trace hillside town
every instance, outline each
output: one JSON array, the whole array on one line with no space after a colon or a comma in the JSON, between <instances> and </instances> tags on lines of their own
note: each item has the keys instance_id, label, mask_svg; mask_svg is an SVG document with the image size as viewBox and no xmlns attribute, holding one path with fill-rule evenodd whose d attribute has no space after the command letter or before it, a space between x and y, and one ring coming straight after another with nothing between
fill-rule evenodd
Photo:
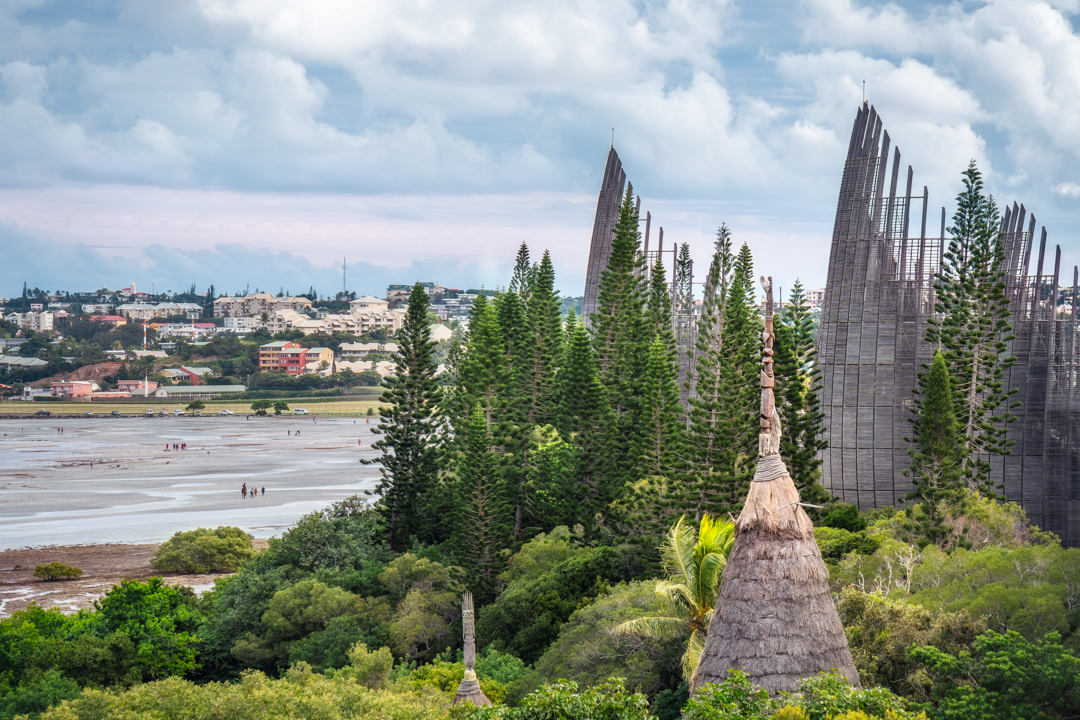
<instances>
[{"instance_id":1,"label":"hillside town","mask_svg":"<svg viewBox=\"0 0 1080 720\"><path fill-rule=\"evenodd\" d=\"M163 398L205 400L226 397L240 398L249 390L263 389L346 392L352 386L375 386L394 372L395 334L401 327L409 285L390 285L383 298L341 290L334 298L320 298L313 290L307 294L256 292L217 296L212 287L202 293L146 293L133 284L123 289L76 293L25 288L21 297L0 300L0 397L13 401L53 399L81 401ZM427 281L421 284L431 299L431 334L441 358L467 325L472 302L480 295L495 295L486 289L458 290Z\"/></svg>"}]
</instances>

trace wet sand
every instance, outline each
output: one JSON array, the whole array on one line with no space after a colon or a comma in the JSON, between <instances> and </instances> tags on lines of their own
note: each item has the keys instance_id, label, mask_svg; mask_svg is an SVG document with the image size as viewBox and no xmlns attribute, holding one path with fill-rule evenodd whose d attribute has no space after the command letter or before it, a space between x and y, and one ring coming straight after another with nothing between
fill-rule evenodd
<instances>
[{"instance_id":1,"label":"wet sand","mask_svg":"<svg viewBox=\"0 0 1080 720\"><path fill-rule=\"evenodd\" d=\"M150 576L163 574L152 569L149 562L157 548L158 544L108 545L52 547L0 551L0 618L8 616L33 602L45 608L57 607L66 612L73 612L90 607L114 585L125 579L145 581ZM83 569L84 575L77 579L47 582L32 578L35 565L62 562ZM188 586L201 593L213 587L214 580L227 574L195 575L172 574L163 576L165 583L176 586ZM266 540L255 540L256 549L261 550L266 547Z\"/></svg>"},{"instance_id":2,"label":"wet sand","mask_svg":"<svg viewBox=\"0 0 1080 720\"><path fill-rule=\"evenodd\" d=\"M223 525L239 526L259 539L278 535L308 512L376 486L379 467L360 464L360 458L373 458L378 454L371 450L373 422L360 418L271 417L246 419L241 415L229 417L163 417L124 419L0 420L0 549L121 543L156 545L182 530ZM243 483L266 488L266 494L242 500L240 490ZM187 451L165 451L167 443L187 443Z\"/></svg>"}]
</instances>

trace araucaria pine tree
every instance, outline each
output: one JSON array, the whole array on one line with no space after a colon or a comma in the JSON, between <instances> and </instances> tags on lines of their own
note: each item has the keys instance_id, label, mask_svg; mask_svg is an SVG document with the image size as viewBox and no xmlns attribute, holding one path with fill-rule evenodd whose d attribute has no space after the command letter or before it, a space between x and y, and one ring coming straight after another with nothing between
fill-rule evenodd
<instances>
[{"instance_id":1,"label":"araucaria pine tree","mask_svg":"<svg viewBox=\"0 0 1080 720\"><path fill-rule=\"evenodd\" d=\"M597 515L602 515L621 488L612 469L615 464L610 451L610 436L614 422L605 391L598 374L588 331L571 316L567 330L568 334L556 383L558 401L557 426L564 439L573 446L572 477L567 505L571 514L564 524L582 524L587 538L592 537L597 525Z\"/></svg>"},{"instance_id":2,"label":"araucaria pine tree","mask_svg":"<svg viewBox=\"0 0 1080 720\"><path fill-rule=\"evenodd\" d=\"M643 289L639 273L640 253L640 238L638 214L633 198L632 185L628 187L613 234L612 247L607 267L600 278L597 311L587 318L591 325L600 381L605 390L615 423L610 451L615 472L621 483L631 481L640 453L638 422L648 348L652 338L645 321Z\"/></svg>"},{"instance_id":3,"label":"araucaria pine tree","mask_svg":"<svg viewBox=\"0 0 1080 720\"><path fill-rule=\"evenodd\" d=\"M432 492L438 483L439 465L438 411L440 391L435 379L436 365L427 317L430 300L419 282L412 289L406 314L397 336L398 354L395 374L383 379L381 421L376 432L382 436L372 447L381 453L376 462L380 465L381 479L374 492L380 497L377 507L384 522L389 543L395 551L411 546L410 536L431 541L430 531L438 525L433 522Z\"/></svg>"},{"instance_id":4,"label":"araucaria pine tree","mask_svg":"<svg viewBox=\"0 0 1080 720\"><path fill-rule=\"evenodd\" d=\"M724 312L734 267L730 231L723 224L718 231L710 267L705 281L702 311L698 323L696 343L696 363L687 382L693 390L690 395L690 418L686 439L687 476L683 485L689 495L682 500L698 521L704 513L716 510L710 501L710 489L719 484L725 468L730 464L726 461L727 448L721 413L721 395L724 389L721 381L720 370L724 363Z\"/></svg>"},{"instance_id":5,"label":"araucaria pine tree","mask_svg":"<svg viewBox=\"0 0 1080 720\"><path fill-rule=\"evenodd\" d=\"M801 282L796 280L788 305L776 319L775 348L776 401L782 428L781 454L803 499L811 503L828 501L830 497L817 481L821 474L818 453L828 445L824 437L824 415L820 407L821 372L817 364L814 326Z\"/></svg>"},{"instance_id":6,"label":"araucaria pine tree","mask_svg":"<svg viewBox=\"0 0 1080 720\"><path fill-rule=\"evenodd\" d=\"M537 268L528 302L531 347L521 375L522 398L526 408L526 421L529 425L554 423L556 406L554 381L562 346L562 326L558 295L554 288L554 270L549 254L546 250Z\"/></svg>"},{"instance_id":7,"label":"araucaria pine tree","mask_svg":"<svg viewBox=\"0 0 1080 720\"><path fill-rule=\"evenodd\" d=\"M675 278L672 301L673 313L673 332L676 349L679 354L679 363L692 356L696 340L694 331L695 325L693 317L694 301L692 278L692 262L688 243L681 243L675 267ZM689 372L687 377L682 379L686 382L683 398L695 393L692 386L693 373Z\"/></svg>"},{"instance_id":8,"label":"araucaria pine tree","mask_svg":"<svg viewBox=\"0 0 1080 720\"><path fill-rule=\"evenodd\" d=\"M933 542L938 542L950 534L944 522L948 505L962 496L962 469L964 450L960 440L950 376L945 358L939 350L935 355L916 405L916 416L913 421L914 429L914 447L909 451L913 463L906 473L913 480L913 488L906 499L920 501L920 505L913 509L913 517L919 524L924 535Z\"/></svg>"},{"instance_id":9,"label":"araucaria pine tree","mask_svg":"<svg viewBox=\"0 0 1080 720\"><path fill-rule=\"evenodd\" d=\"M761 320L756 308L752 256L745 243L732 262L730 232L721 226L706 285L703 312L699 327L694 383L696 395L692 397L686 456L688 467L686 487L697 495L693 507L696 519L706 512L715 516L738 511L752 475L758 436L760 346Z\"/></svg>"},{"instance_id":10,"label":"araucaria pine tree","mask_svg":"<svg viewBox=\"0 0 1080 720\"><path fill-rule=\"evenodd\" d=\"M952 236L935 279L936 313L941 320L930 319L926 339L941 350L949 370L953 400L959 425L958 441L963 449L962 473L969 487L991 494L1002 485L991 480L991 457L1008 454L1013 442L1006 437L1009 424L1014 418L1005 403L1015 391L1003 386L1004 372L1015 360L1004 353L1011 336L999 213L992 196L984 195L981 175L973 160L963 174L964 189L957 197L958 207L949 231Z\"/></svg>"},{"instance_id":11,"label":"araucaria pine tree","mask_svg":"<svg viewBox=\"0 0 1080 720\"><path fill-rule=\"evenodd\" d=\"M497 459L491 448L491 438L484 413L477 404L473 409L464 428L464 448L457 453L456 476L458 511L454 529L454 538L460 564L467 570L470 583L474 590L481 598L489 599L494 590L494 583L506 560L503 550L508 546L509 534L506 526L507 514L499 475Z\"/></svg>"},{"instance_id":12,"label":"araucaria pine tree","mask_svg":"<svg viewBox=\"0 0 1080 720\"><path fill-rule=\"evenodd\" d=\"M523 242L520 246L515 261L515 265L508 290L510 292L518 295L527 301L531 292L532 278L534 270L534 266L530 263L530 255L527 245Z\"/></svg>"}]
</instances>

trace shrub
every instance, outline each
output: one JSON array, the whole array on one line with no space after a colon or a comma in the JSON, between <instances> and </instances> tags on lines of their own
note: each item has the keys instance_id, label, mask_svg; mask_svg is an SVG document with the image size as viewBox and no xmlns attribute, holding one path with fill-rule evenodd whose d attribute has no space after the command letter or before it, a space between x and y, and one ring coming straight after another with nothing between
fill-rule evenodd
<instances>
[{"instance_id":1,"label":"shrub","mask_svg":"<svg viewBox=\"0 0 1080 720\"><path fill-rule=\"evenodd\" d=\"M969 649L977 636L985 630L985 621L964 611L956 613L933 613L924 607L871 594L866 594L854 587L846 587L837 608L845 629L852 656L863 683L869 686L880 685L910 698L925 700L927 678L919 663L910 657L908 652L913 646L932 645L952 654Z\"/></svg>"},{"instance_id":2,"label":"shrub","mask_svg":"<svg viewBox=\"0 0 1080 720\"><path fill-rule=\"evenodd\" d=\"M107 718L123 718L127 720L159 720L165 716L173 720L203 720L207 718L242 718L246 720L278 720L282 718L333 718L346 717L356 720L446 720L449 716L450 699L443 693L418 694L369 689L345 677L329 678L301 666L294 667L283 680L270 679L258 670L245 673L238 682L197 684L176 678L140 685L123 692L84 690L82 696L42 714L41 720L103 720Z\"/></svg>"},{"instance_id":3,"label":"shrub","mask_svg":"<svg viewBox=\"0 0 1080 720\"><path fill-rule=\"evenodd\" d=\"M255 555L252 537L239 528L222 526L213 530L200 528L192 531L178 532L160 546L150 563L154 569L166 572L188 573L235 572L240 566Z\"/></svg>"},{"instance_id":4,"label":"shrub","mask_svg":"<svg viewBox=\"0 0 1080 720\"><path fill-rule=\"evenodd\" d=\"M832 720L843 717L862 720L926 720L924 714L915 714L907 710L905 700L883 688L859 689L849 685L843 677L834 673L823 673L801 681L799 693L793 694L782 693L776 698L770 698L765 690L753 686L742 671L730 670L728 679L718 684L708 684L698 690L684 708L683 720Z\"/></svg>"},{"instance_id":5,"label":"shrub","mask_svg":"<svg viewBox=\"0 0 1080 720\"><path fill-rule=\"evenodd\" d=\"M881 535L867 535L865 530L854 532L845 529L823 526L814 528L815 539L823 558L827 561L836 561L841 559L846 555L853 553L864 555L871 555L881 547L884 539Z\"/></svg>"},{"instance_id":6,"label":"shrub","mask_svg":"<svg viewBox=\"0 0 1080 720\"><path fill-rule=\"evenodd\" d=\"M850 532L857 532L866 529L868 524L867 519L861 515L855 505L839 504L832 509L820 524L822 526L846 530Z\"/></svg>"},{"instance_id":7,"label":"shrub","mask_svg":"<svg viewBox=\"0 0 1080 720\"><path fill-rule=\"evenodd\" d=\"M681 679L681 657L685 650L689 632L677 633L659 640L632 634L613 634L612 629L624 622L659 613L655 592L656 580L617 585L606 595L575 611L561 628L557 639L535 664L537 672L547 680L566 679L575 681L584 686L597 684L616 674L623 677L627 685L653 695L661 690L677 687Z\"/></svg>"},{"instance_id":8,"label":"shrub","mask_svg":"<svg viewBox=\"0 0 1080 720\"><path fill-rule=\"evenodd\" d=\"M957 720L969 718L994 718L998 720L1021 720L1076 716L1080 706L1080 660L1066 651L1056 633L1050 633L1042 641L1030 642L1014 631L1001 634L989 631L976 639L972 652L950 654L933 647L914 648L911 652L914 659L924 664L933 684L934 718Z\"/></svg>"},{"instance_id":9,"label":"shrub","mask_svg":"<svg viewBox=\"0 0 1080 720\"><path fill-rule=\"evenodd\" d=\"M115 633L122 633L129 636L134 646L134 670L145 680L184 674L198 668L196 649L199 641L195 634L204 619L198 608L198 600L190 588L177 588L168 586L158 577L152 577L145 583L126 580L115 586L100 600L95 602L95 612L80 611L76 623L86 632L103 638Z\"/></svg>"},{"instance_id":10,"label":"shrub","mask_svg":"<svg viewBox=\"0 0 1080 720\"><path fill-rule=\"evenodd\" d=\"M373 652L368 651L366 643L357 643L350 650L348 655L350 666L343 671L356 682L368 688L377 689L383 686L389 678L393 663L393 657L389 648L383 647Z\"/></svg>"},{"instance_id":11,"label":"shrub","mask_svg":"<svg viewBox=\"0 0 1080 720\"><path fill-rule=\"evenodd\" d=\"M576 546L576 541L580 540L580 525L573 534L567 526L557 526L548 534L540 533L522 546L520 550L511 558L509 565L503 575L504 579L509 582L534 580L548 572L556 565L570 558L586 553L588 549Z\"/></svg>"},{"instance_id":12,"label":"shrub","mask_svg":"<svg viewBox=\"0 0 1080 720\"><path fill-rule=\"evenodd\" d=\"M644 694L627 692L621 679L612 677L606 683L580 690L575 682L561 681L543 687L525 698L519 707L489 706L483 708L463 710L460 714L480 720L567 720L571 718L575 720L650 720L648 701Z\"/></svg>"},{"instance_id":13,"label":"shrub","mask_svg":"<svg viewBox=\"0 0 1080 720\"><path fill-rule=\"evenodd\" d=\"M26 716L25 714L42 712L64 700L68 700L79 697L81 691L77 683L65 677L58 670L52 669L45 672L38 680L31 682L24 682L7 694L0 697L0 719L7 720L18 715Z\"/></svg>"},{"instance_id":14,"label":"shrub","mask_svg":"<svg viewBox=\"0 0 1080 720\"><path fill-rule=\"evenodd\" d=\"M50 564L37 565L32 576L47 581L52 581L66 579L70 579L79 577L84 574L81 569L58 562L48 563Z\"/></svg>"},{"instance_id":15,"label":"shrub","mask_svg":"<svg viewBox=\"0 0 1080 720\"><path fill-rule=\"evenodd\" d=\"M600 547L560 563L536 580L513 584L494 602L479 611L477 623L477 643L480 648L499 641L496 648L508 651L528 664L535 662L556 638L562 625L576 609L592 602L593 598L606 593L611 583L633 579L638 568L632 556L620 548Z\"/></svg>"}]
</instances>

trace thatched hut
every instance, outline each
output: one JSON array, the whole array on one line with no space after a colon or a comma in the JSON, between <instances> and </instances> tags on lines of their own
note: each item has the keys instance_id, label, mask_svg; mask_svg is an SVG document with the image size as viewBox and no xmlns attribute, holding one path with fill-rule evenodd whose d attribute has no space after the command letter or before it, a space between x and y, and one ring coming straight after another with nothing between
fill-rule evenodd
<instances>
[{"instance_id":1,"label":"thatched hut","mask_svg":"<svg viewBox=\"0 0 1080 720\"><path fill-rule=\"evenodd\" d=\"M735 525L736 537L722 577L721 587L703 651L692 682L693 688L727 679L730 669L743 671L752 683L772 693L797 691L800 680L823 671L836 670L855 686L861 685L828 584L828 572L814 538L812 522L801 506L798 492L779 454L780 427L773 396L772 345L772 302L771 281L762 280L766 290L766 322L762 380L761 429L757 469L743 509Z\"/></svg>"}]
</instances>

